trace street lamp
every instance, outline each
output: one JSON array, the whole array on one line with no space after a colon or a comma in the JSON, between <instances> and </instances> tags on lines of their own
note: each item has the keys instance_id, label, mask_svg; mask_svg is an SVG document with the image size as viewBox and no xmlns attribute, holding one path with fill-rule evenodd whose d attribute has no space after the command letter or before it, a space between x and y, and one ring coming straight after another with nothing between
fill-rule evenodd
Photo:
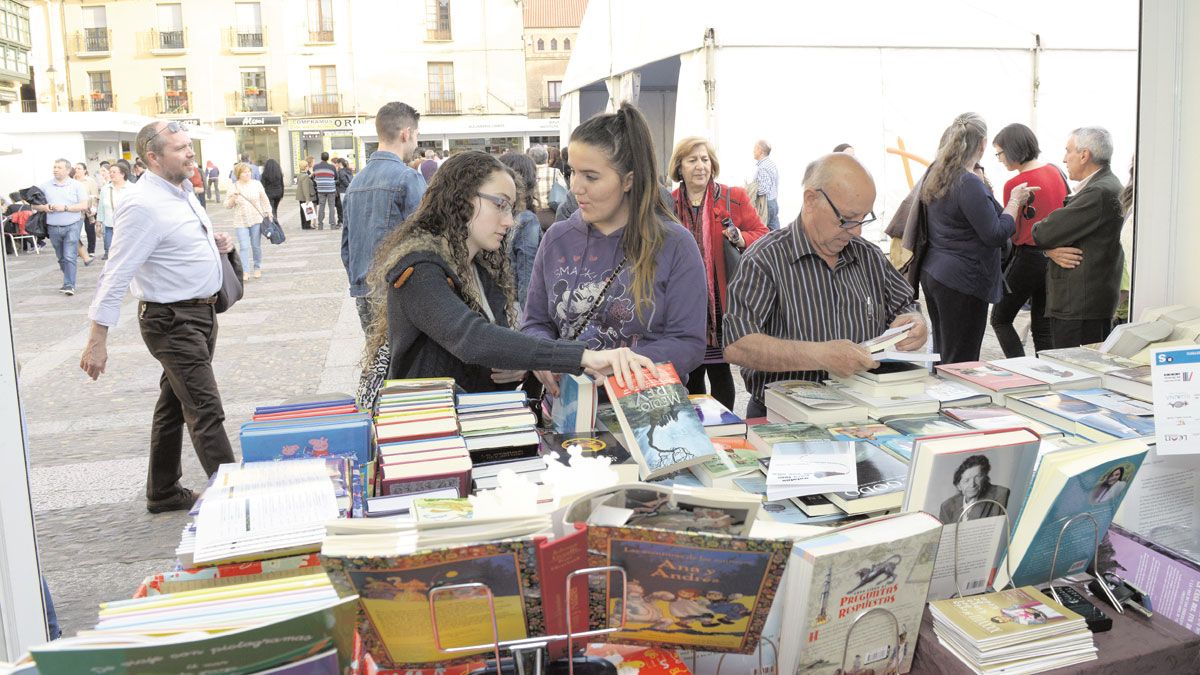
<instances>
[{"instance_id":1,"label":"street lamp","mask_svg":"<svg viewBox=\"0 0 1200 675\"><path fill-rule=\"evenodd\" d=\"M57 112L57 93L55 77L57 71L51 63L45 71L49 80L51 99L51 112Z\"/></svg>"}]
</instances>

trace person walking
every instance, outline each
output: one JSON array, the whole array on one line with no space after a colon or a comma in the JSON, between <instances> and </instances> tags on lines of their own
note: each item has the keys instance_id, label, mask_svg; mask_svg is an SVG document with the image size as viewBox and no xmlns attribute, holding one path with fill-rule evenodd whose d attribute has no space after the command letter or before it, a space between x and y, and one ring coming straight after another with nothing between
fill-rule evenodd
<instances>
[{"instance_id":1,"label":"person walking","mask_svg":"<svg viewBox=\"0 0 1200 675\"><path fill-rule=\"evenodd\" d=\"M336 167L335 185L336 189L335 201L337 222L332 229L341 229L344 223L344 196L353 179L353 173L345 159L336 157L333 161Z\"/></svg>"},{"instance_id":2,"label":"person walking","mask_svg":"<svg viewBox=\"0 0 1200 675\"><path fill-rule=\"evenodd\" d=\"M128 170L124 165L117 163L109 166L110 181L102 188L99 201L97 218L103 228L103 237L104 249L103 260L109 259L114 229L116 207L123 198L131 183L127 180Z\"/></svg>"},{"instance_id":3,"label":"person walking","mask_svg":"<svg viewBox=\"0 0 1200 675\"><path fill-rule=\"evenodd\" d=\"M117 324L124 296L128 290L139 300L137 322L148 351L161 363L160 393L153 412L146 494L146 509L152 513L191 509L197 494L180 484L183 428L186 424L192 445L206 474L211 477L222 464L236 461L224 424L225 415L212 364L218 329L215 304L223 277L221 257L234 249L229 234L214 232L213 224L196 199L188 178L195 169L193 148L185 126L177 122L155 121L140 129L136 142L137 152L149 166L138 185L117 205L112 254L101 275L89 312L90 332L79 365L93 381L107 370L107 332Z\"/></svg>"},{"instance_id":4,"label":"person walking","mask_svg":"<svg viewBox=\"0 0 1200 675\"><path fill-rule=\"evenodd\" d=\"M335 229L337 191L336 186L336 167L329 162L329 152L321 152L321 161L314 166L312 172L312 177L316 187L318 201L317 220L317 230L324 230L327 210L331 229Z\"/></svg>"},{"instance_id":5,"label":"person walking","mask_svg":"<svg viewBox=\"0 0 1200 675\"><path fill-rule=\"evenodd\" d=\"M68 296L74 295L75 291L79 239L83 221L82 214L89 208L90 198L83 184L70 178L72 166L67 159L57 159L53 168L53 179L39 186L46 199L46 204L33 205L34 211L46 213L47 229L64 280L59 291ZM85 265L90 264L91 260L86 258Z\"/></svg>"},{"instance_id":6,"label":"person walking","mask_svg":"<svg viewBox=\"0 0 1200 675\"><path fill-rule=\"evenodd\" d=\"M261 183L267 196L271 206L272 219L278 224L278 206L284 194L284 180L280 164L274 158L268 158L264 164Z\"/></svg>"},{"instance_id":7,"label":"person walking","mask_svg":"<svg viewBox=\"0 0 1200 675\"><path fill-rule=\"evenodd\" d=\"M253 173L249 165L240 162L234 169L235 180L225 201L226 207L234 210L234 222L243 271L243 280L250 280L252 268L252 276L256 279L261 278L262 255L261 238L261 224L271 209L270 201L261 183L252 178Z\"/></svg>"},{"instance_id":8,"label":"person walking","mask_svg":"<svg viewBox=\"0 0 1200 675\"><path fill-rule=\"evenodd\" d=\"M315 185L306 162L301 162L298 166L296 196L301 205L300 211L301 223L302 229L308 230L315 229L314 222L305 214L304 205L306 203L312 204L315 210L317 195Z\"/></svg>"},{"instance_id":9,"label":"person walking","mask_svg":"<svg viewBox=\"0 0 1200 675\"><path fill-rule=\"evenodd\" d=\"M205 184L206 186L206 198L210 199L214 199L219 202L221 199L219 184L219 177L220 173L218 167L211 161L207 161L205 170L206 176Z\"/></svg>"},{"instance_id":10,"label":"person walking","mask_svg":"<svg viewBox=\"0 0 1200 675\"><path fill-rule=\"evenodd\" d=\"M72 177L84 185L89 197L89 207L83 214L84 233L87 243L86 250L80 249L80 257L85 259L85 265L90 264L95 253L97 236L96 225L96 212L99 196L99 184L89 173L85 163L75 163Z\"/></svg>"},{"instance_id":11,"label":"person walking","mask_svg":"<svg viewBox=\"0 0 1200 675\"><path fill-rule=\"evenodd\" d=\"M774 160L770 156L772 148L766 140L758 140L753 149L753 155L756 162L756 169L755 182L757 186L757 194L767 200L767 220L765 224L769 231L779 230L780 226L778 214L778 195L779 179L778 168Z\"/></svg>"}]
</instances>

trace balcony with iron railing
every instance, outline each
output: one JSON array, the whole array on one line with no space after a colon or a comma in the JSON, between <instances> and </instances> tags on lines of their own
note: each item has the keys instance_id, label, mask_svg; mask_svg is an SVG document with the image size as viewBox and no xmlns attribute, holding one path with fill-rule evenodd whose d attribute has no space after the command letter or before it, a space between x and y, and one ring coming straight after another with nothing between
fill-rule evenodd
<instances>
[{"instance_id":1,"label":"balcony with iron railing","mask_svg":"<svg viewBox=\"0 0 1200 675\"><path fill-rule=\"evenodd\" d=\"M266 36L261 27L233 27L228 30L228 42L230 49L233 53L258 53L266 51Z\"/></svg>"},{"instance_id":2,"label":"balcony with iron railing","mask_svg":"<svg viewBox=\"0 0 1200 675\"><path fill-rule=\"evenodd\" d=\"M185 51L187 47L187 29L171 30L166 30L152 29L150 32L150 52L153 54L176 54Z\"/></svg>"},{"instance_id":3,"label":"balcony with iron railing","mask_svg":"<svg viewBox=\"0 0 1200 675\"><path fill-rule=\"evenodd\" d=\"M427 28L426 41L448 41L452 40L452 33L450 27L446 27L442 28Z\"/></svg>"},{"instance_id":4,"label":"balcony with iron railing","mask_svg":"<svg viewBox=\"0 0 1200 675\"><path fill-rule=\"evenodd\" d=\"M75 33L75 53L78 58L96 58L110 56L111 30L104 27L99 28L86 28Z\"/></svg>"},{"instance_id":5,"label":"balcony with iron railing","mask_svg":"<svg viewBox=\"0 0 1200 675\"><path fill-rule=\"evenodd\" d=\"M543 95L539 100L539 107L541 110L552 111L557 111L561 109L561 99L557 98L551 99Z\"/></svg>"},{"instance_id":6,"label":"balcony with iron railing","mask_svg":"<svg viewBox=\"0 0 1200 675\"><path fill-rule=\"evenodd\" d=\"M168 90L164 93L156 96L156 106L158 114L181 114L191 112L190 103L190 92L182 90Z\"/></svg>"},{"instance_id":7,"label":"balcony with iron railing","mask_svg":"<svg viewBox=\"0 0 1200 675\"><path fill-rule=\"evenodd\" d=\"M308 43L330 43L334 42L334 29L332 20L327 21L322 21L314 27L310 25Z\"/></svg>"},{"instance_id":8,"label":"balcony with iron railing","mask_svg":"<svg viewBox=\"0 0 1200 675\"><path fill-rule=\"evenodd\" d=\"M265 88L257 88L250 87L234 92L233 99L233 108L232 113L259 112L265 112L270 110L270 101L268 93Z\"/></svg>"},{"instance_id":9,"label":"balcony with iron railing","mask_svg":"<svg viewBox=\"0 0 1200 675\"><path fill-rule=\"evenodd\" d=\"M100 111L111 111L115 110L116 104L116 99L113 93L109 92L94 91L91 94L71 99L69 108L73 112Z\"/></svg>"},{"instance_id":10,"label":"balcony with iron railing","mask_svg":"<svg viewBox=\"0 0 1200 675\"><path fill-rule=\"evenodd\" d=\"M460 114L462 111L462 103L461 94L452 92L446 92L439 94L426 94L426 107L425 114Z\"/></svg>"},{"instance_id":11,"label":"balcony with iron railing","mask_svg":"<svg viewBox=\"0 0 1200 675\"><path fill-rule=\"evenodd\" d=\"M305 113L311 115L335 115L341 113L341 94L316 94L305 96Z\"/></svg>"}]
</instances>

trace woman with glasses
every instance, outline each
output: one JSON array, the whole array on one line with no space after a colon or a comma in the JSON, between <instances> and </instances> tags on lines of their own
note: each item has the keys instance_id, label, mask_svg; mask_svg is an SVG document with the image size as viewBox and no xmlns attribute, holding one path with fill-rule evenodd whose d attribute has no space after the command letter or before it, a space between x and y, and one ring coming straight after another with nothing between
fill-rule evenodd
<instances>
[{"instance_id":1,"label":"woman with glasses","mask_svg":"<svg viewBox=\"0 0 1200 675\"><path fill-rule=\"evenodd\" d=\"M1052 348L1050 320L1045 316L1047 256L1037 246L1032 237L1033 226L1062 205L1069 192L1067 181L1061 170L1038 159L1041 151L1034 131L1022 124L1016 123L1004 127L993 139L994 156L1010 171L1018 171L1004 186L1004 200L1008 201L1014 188L1021 184L1039 187L1028 207L1019 209L1016 218L1016 231L1012 239L1014 248L1004 270L1005 292L1003 298L991 310L990 323L1006 358L1025 356L1023 343L1012 323L1020 309L1028 302L1030 306L1031 331L1035 350L1040 351Z\"/></svg>"},{"instance_id":2,"label":"woman with glasses","mask_svg":"<svg viewBox=\"0 0 1200 675\"><path fill-rule=\"evenodd\" d=\"M744 250L769 231L758 216L751 199L744 189L716 183L721 167L714 148L705 138L694 136L682 139L675 147L669 165L669 177L680 184L671 195L675 214L694 237L704 263L707 283L706 338L707 347L703 363L690 373L688 383L689 394L706 394L705 376L711 384L711 395L731 411L735 401L735 389L731 370L723 355L722 318L727 306L727 284L736 269L730 269Z\"/></svg>"},{"instance_id":3,"label":"woman with glasses","mask_svg":"<svg viewBox=\"0 0 1200 675\"><path fill-rule=\"evenodd\" d=\"M594 350L577 341L561 341L526 335L514 330L517 320L512 274L504 248L506 235L514 223L514 206L520 198L514 172L493 156L470 150L449 158L434 175L415 213L383 239L368 277L374 309L365 355L370 361L384 344L391 345L387 378L451 377L468 393L515 388L529 369L574 373L587 372L596 377L615 374L619 382L644 381L643 368L653 368L652 361L625 348Z\"/></svg>"},{"instance_id":4,"label":"woman with glasses","mask_svg":"<svg viewBox=\"0 0 1200 675\"><path fill-rule=\"evenodd\" d=\"M556 340L579 340L592 349L628 348L656 362L672 362L681 379L701 364L704 359L707 293L704 264L693 236L675 220L659 192L652 137L644 117L634 106L625 102L616 113L597 115L575 129L568 144L572 191L580 209L566 221L555 223L543 237L532 274L522 330L528 334ZM557 376L543 369L534 373L550 395L558 394Z\"/></svg>"},{"instance_id":5,"label":"woman with glasses","mask_svg":"<svg viewBox=\"0 0 1200 675\"><path fill-rule=\"evenodd\" d=\"M986 147L987 127L982 117L974 113L965 113L957 117L945 133L936 158L923 179L920 197L926 208L928 228L928 247L922 262L920 279L931 321L934 351L940 354L942 363L954 363L978 360L987 321L988 304L1000 302L1003 294L1001 255L1008 239L1013 236L1018 209L1037 188L1020 184L1013 187L1008 205L1002 208L981 176L979 164Z\"/></svg>"}]
</instances>

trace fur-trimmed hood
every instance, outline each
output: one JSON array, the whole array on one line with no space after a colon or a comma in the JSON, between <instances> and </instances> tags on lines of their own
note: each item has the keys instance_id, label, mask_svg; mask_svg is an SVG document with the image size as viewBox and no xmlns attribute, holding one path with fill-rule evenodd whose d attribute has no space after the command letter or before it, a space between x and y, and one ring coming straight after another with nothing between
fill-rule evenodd
<instances>
[{"instance_id":1,"label":"fur-trimmed hood","mask_svg":"<svg viewBox=\"0 0 1200 675\"><path fill-rule=\"evenodd\" d=\"M451 262L453 257L449 246L445 239L418 228L413 228L400 246L399 260L387 274L385 278L389 284L394 284L405 271L420 262L429 262L441 266L458 290L462 290L464 284Z\"/></svg>"}]
</instances>

